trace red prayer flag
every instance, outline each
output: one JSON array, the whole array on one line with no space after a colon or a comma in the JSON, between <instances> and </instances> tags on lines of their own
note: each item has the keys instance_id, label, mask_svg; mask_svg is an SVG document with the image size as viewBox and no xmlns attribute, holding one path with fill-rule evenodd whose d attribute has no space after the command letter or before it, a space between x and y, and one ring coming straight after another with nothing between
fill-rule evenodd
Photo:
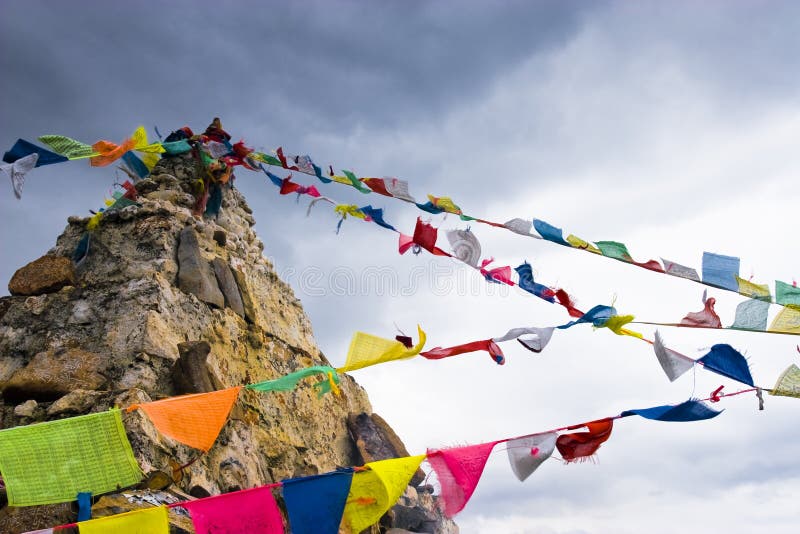
<instances>
[{"instance_id":1,"label":"red prayer flag","mask_svg":"<svg viewBox=\"0 0 800 534\"><path fill-rule=\"evenodd\" d=\"M556 442L556 446L563 459L569 463L577 461L582 458L587 458L594 454L599 448L601 444L608 440L611 434L613 425L613 420L608 419L591 422L581 426L588 427L588 431L565 434L559 436Z\"/></svg>"}]
</instances>

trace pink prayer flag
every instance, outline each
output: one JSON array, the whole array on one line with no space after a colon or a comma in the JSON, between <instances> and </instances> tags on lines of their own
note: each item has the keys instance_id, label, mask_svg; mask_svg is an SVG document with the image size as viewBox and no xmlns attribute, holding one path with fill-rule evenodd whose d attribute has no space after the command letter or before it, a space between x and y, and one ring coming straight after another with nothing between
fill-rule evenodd
<instances>
[{"instance_id":1,"label":"pink prayer flag","mask_svg":"<svg viewBox=\"0 0 800 534\"><path fill-rule=\"evenodd\" d=\"M689 312L681 321L680 326L697 327L722 328L721 320L714 310L715 298L712 297L705 300L704 310L697 312Z\"/></svg>"},{"instance_id":2,"label":"pink prayer flag","mask_svg":"<svg viewBox=\"0 0 800 534\"><path fill-rule=\"evenodd\" d=\"M427 450L427 460L436 473L441 486L441 498L444 503L445 516L452 517L462 510L472 495L480 478L490 453L497 442L492 442L476 445L446 449L434 450Z\"/></svg>"},{"instance_id":3,"label":"pink prayer flag","mask_svg":"<svg viewBox=\"0 0 800 534\"><path fill-rule=\"evenodd\" d=\"M253 489L234 492L191 501L181 505L189 511L197 534L232 534L245 532L249 534L285 534L283 519L269 487L260 487Z\"/></svg>"}]
</instances>

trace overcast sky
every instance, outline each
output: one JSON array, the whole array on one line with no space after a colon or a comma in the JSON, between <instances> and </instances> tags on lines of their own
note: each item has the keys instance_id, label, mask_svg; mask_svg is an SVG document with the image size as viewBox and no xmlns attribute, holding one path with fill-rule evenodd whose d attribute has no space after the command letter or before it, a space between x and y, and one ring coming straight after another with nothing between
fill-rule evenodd
<instances>
[{"instance_id":1,"label":"overcast sky","mask_svg":"<svg viewBox=\"0 0 800 534\"><path fill-rule=\"evenodd\" d=\"M3 0L0 4L0 147L5 151L16 139L56 133L86 141L123 139L139 124L165 132L187 124L200 132L215 115L233 136L267 152L278 146L365 176L395 176L408 180L416 197L450 195L467 213L496 220L538 217L588 240L623 240L636 259L667 258L699 269L703 250L742 257L741 276L772 285L800 277L796 211L800 198L800 4L793 2L221 2L44 2ZM545 534L724 531L794 533L798 523L798 400L768 397L763 413L749 394L724 401L725 413L710 421L682 424L631 418L619 421L593 463L563 466L551 459L522 485L513 477L502 449L493 455L473 498L457 520L463 531ZM389 337L422 324L432 348L501 335L511 327L558 325L568 320L562 309L511 289L488 286L475 273L447 259L397 254L397 236L374 225L348 220L335 236L336 216L321 205L306 219L304 206L278 194L261 174L238 171L236 184L252 206L266 254L295 289L313 323L318 344L334 364L342 364L351 333L361 330ZM507 365L499 368L482 353L437 362L417 359L354 372L374 404L416 454L430 447L483 442L616 414L625 409L677 402L737 384L701 370L669 384L646 343L577 326L556 336L540 356L506 342ZM475 224L485 255L512 266L530 260L539 281L568 289L583 309L614 302L619 311L646 320L671 322L702 308L703 286ZM7 181L0 185L0 278L4 285L16 269L48 251L70 216L99 208L114 180L112 171L74 162L35 169L17 202ZM757 385L771 387L781 370L799 359L796 337L724 331L661 329L670 347L696 357L716 343L729 343L748 356ZM387 220L409 234L419 213L413 206L339 186L315 184L337 200L385 207ZM739 296L711 289L724 325L731 324ZM433 216L432 223L443 229L467 226L453 217ZM378 270L382 285L363 281Z\"/></svg>"}]
</instances>

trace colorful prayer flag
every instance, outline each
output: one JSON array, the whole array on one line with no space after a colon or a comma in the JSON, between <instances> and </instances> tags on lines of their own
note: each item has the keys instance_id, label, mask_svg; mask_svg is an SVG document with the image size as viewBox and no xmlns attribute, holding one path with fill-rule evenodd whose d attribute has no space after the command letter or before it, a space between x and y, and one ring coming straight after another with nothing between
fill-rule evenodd
<instances>
[{"instance_id":1,"label":"colorful prayer flag","mask_svg":"<svg viewBox=\"0 0 800 534\"><path fill-rule=\"evenodd\" d=\"M138 408L145 412L159 431L163 434L189 446L207 452L213 445L219 433L226 422L231 409L242 387L238 386L212 392L178 396L152 402L133 405L126 410L131 411Z\"/></svg>"},{"instance_id":2,"label":"colorful prayer flag","mask_svg":"<svg viewBox=\"0 0 800 534\"><path fill-rule=\"evenodd\" d=\"M39 155L34 153L19 159L11 163L4 163L0 164L0 169L9 175L14 193L17 199L21 199L21 194L24 184L25 175L36 167Z\"/></svg>"},{"instance_id":3,"label":"colorful prayer flag","mask_svg":"<svg viewBox=\"0 0 800 534\"><path fill-rule=\"evenodd\" d=\"M438 479L441 486L441 499L444 504L444 512L447 517L452 517L462 510L472 495L479 481L487 460L497 441L475 445L427 451L428 462L436 473Z\"/></svg>"},{"instance_id":4,"label":"colorful prayer flag","mask_svg":"<svg viewBox=\"0 0 800 534\"><path fill-rule=\"evenodd\" d=\"M603 443L609 439L613 428L613 420L607 419L584 424L588 431L563 434L558 437L556 442L556 446L563 459L568 463L572 463L584 459L591 457L599 448Z\"/></svg>"},{"instance_id":5,"label":"colorful prayer flag","mask_svg":"<svg viewBox=\"0 0 800 534\"><path fill-rule=\"evenodd\" d=\"M571 246L568 242L564 240L562 229L554 226L544 221L533 218L533 225L536 231L546 240L565 246Z\"/></svg>"},{"instance_id":6,"label":"colorful prayer flag","mask_svg":"<svg viewBox=\"0 0 800 534\"><path fill-rule=\"evenodd\" d=\"M748 364L744 356L729 345L725 344L716 344L711 347L710 352L696 361L702 364L705 368L732 379L743 383L755 388Z\"/></svg>"},{"instance_id":7,"label":"colorful prayer flag","mask_svg":"<svg viewBox=\"0 0 800 534\"><path fill-rule=\"evenodd\" d=\"M506 443L509 462L515 475L521 482L526 480L541 464L551 456L554 450L558 435L552 432L532 436L524 437L511 440Z\"/></svg>"},{"instance_id":8,"label":"colorful prayer flag","mask_svg":"<svg viewBox=\"0 0 800 534\"><path fill-rule=\"evenodd\" d=\"M786 306L791 306L800 307L800 288L795 285L791 285L781 281L775 281L776 291L776 303Z\"/></svg>"},{"instance_id":9,"label":"colorful prayer flag","mask_svg":"<svg viewBox=\"0 0 800 534\"><path fill-rule=\"evenodd\" d=\"M771 392L771 395L776 396L787 396L800 398L800 369L796 364L791 364L779 377Z\"/></svg>"},{"instance_id":10,"label":"colorful prayer flag","mask_svg":"<svg viewBox=\"0 0 800 534\"><path fill-rule=\"evenodd\" d=\"M657 330L656 332L653 347L658 360L663 370L672 383L679 377L692 368L696 364L694 360L668 348L664 344L660 334Z\"/></svg>"},{"instance_id":11,"label":"colorful prayer flag","mask_svg":"<svg viewBox=\"0 0 800 534\"><path fill-rule=\"evenodd\" d=\"M740 261L738 257L727 256L708 252L703 252L702 267L703 283L709 285L738 292L738 284L736 279L739 273Z\"/></svg>"},{"instance_id":12,"label":"colorful prayer flag","mask_svg":"<svg viewBox=\"0 0 800 534\"><path fill-rule=\"evenodd\" d=\"M264 381L257 383L246 385L245 388L261 392L270 392L289 391L295 389L301 380L308 377L322 374L328 381L314 384L314 387L319 390L318 396L331 390L330 380L335 384L339 384L340 380L336 370L329 366L315 366L303 369L273 380Z\"/></svg>"},{"instance_id":13,"label":"colorful prayer flag","mask_svg":"<svg viewBox=\"0 0 800 534\"><path fill-rule=\"evenodd\" d=\"M635 409L622 412L621 416L636 415L653 420L672 422L687 422L703 420L714 418L722 412L711 409L703 402L695 400L688 400L680 404L659 406L643 409Z\"/></svg>"},{"instance_id":14,"label":"colorful prayer flag","mask_svg":"<svg viewBox=\"0 0 800 534\"><path fill-rule=\"evenodd\" d=\"M95 519L78 523L79 534L169 534L168 512L166 506L158 506Z\"/></svg>"},{"instance_id":15,"label":"colorful prayer flag","mask_svg":"<svg viewBox=\"0 0 800 534\"><path fill-rule=\"evenodd\" d=\"M788 307L784 307L773 320L769 328L769 331L791 333L796 334L800 334L800 308Z\"/></svg>"},{"instance_id":16,"label":"colorful prayer flag","mask_svg":"<svg viewBox=\"0 0 800 534\"><path fill-rule=\"evenodd\" d=\"M42 423L0 430L0 471L7 489L8 501L11 506L30 506L74 501L80 491L100 494L137 484L141 479L141 471L134 457L121 420L119 410L114 410Z\"/></svg>"},{"instance_id":17,"label":"colorful prayer flag","mask_svg":"<svg viewBox=\"0 0 800 534\"><path fill-rule=\"evenodd\" d=\"M419 467L425 455L391 459L367 463L364 470L354 473L343 516L343 523L348 526L352 534L359 533L367 527L379 521L382 515L392 507L405 490L412 477Z\"/></svg>"},{"instance_id":18,"label":"colorful prayer flag","mask_svg":"<svg viewBox=\"0 0 800 534\"><path fill-rule=\"evenodd\" d=\"M411 348L406 348L402 343L357 331L351 340L345 365L337 369L338 372L346 372L390 361L410 358L419 354L426 341L426 333L418 326L419 343Z\"/></svg>"},{"instance_id":19,"label":"colorful prayer flag","mask_svg":"<svg viewBox=\"0 0 800 534\"><path fill-rule=\"evenodd\" d=\"M313 476L282 480L282 492L286 507L292 534L338 534L340 525L350 489L354 470L348 468Z\"/></svg>"},{"instance_id":20,"label":"colorful prayer flag","mask_svg":"<svg viewBox=\"0 0 800 534\"><path fill-rule=\"evenodd\" d=\"M271 488L267 487L259 487L252 489L233 492L190 501L180 505L189 511L196 534L284 534L283 519L273 496Z\"/></svg>"}]
</instances>

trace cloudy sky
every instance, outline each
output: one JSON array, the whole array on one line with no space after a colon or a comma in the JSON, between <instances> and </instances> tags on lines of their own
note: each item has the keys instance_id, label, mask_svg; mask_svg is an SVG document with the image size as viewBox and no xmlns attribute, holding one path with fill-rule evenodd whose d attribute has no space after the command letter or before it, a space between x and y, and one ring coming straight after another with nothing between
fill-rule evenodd
<instances>
[{"instance_id":1,"label":"cloudy sky","mask_svg":"<svg viewBox=\"0 0 800 534\"><path fill-rule=\"evenodd\" d=\"M140 124L166 132L186 124L199 131L216 115L233 136L267 152L278 146L365 176L398 176L411 182L413 195L450 195L467 213L495 220L538 217L586 239L624 241L636 259L667 258L699 269L703 250L742 257L741 276L768 283L798 279L797 217L800 122L800 5L795 2L274 2L48 2L4 0L0 6L0 144L4 150L16 140L55 132L86 141L122 139ZM789 533L798 525L798 402L793 399L768 397L764 412L750 394L723 401L724 414L711 421L683 424L629 418L619 421L594 463L563 465L551 459L522 485L513 477L501 448L493 455L474 496L458 519L463 532L551 534L707 531ZM393 425L414 454L433 447L490 441L616 414L625 409L677 402L737 384L701 370L669 384L646 343L578 326L558 334L540 356L505 343L507 364L499 368L483 353L436 362L419 359L360 370L353 375L369 391L375 410ZM361 330L389 337L422 324L433 347L499 336L511 327L558 325L567 320L563 309L510 289L487 286L475 273L447 259L397 254L396 236L374 225L348 220L336 237L336 216L321 205L306 219L304 206L277 195L262 175L240 171L236 183L253 208L266 254L302 300L322 349L334 364L342 364L351 332ZM673 321L702 308L702 286L480 225L473 226L485 253L504 265L530 261L539 281L568 289L583 309L606 303L646 321ZM21 202L15 199L7 182L0 186L0 277L4 285L16 269L50 249L69 216L98 208L115 179L111 171L74 162L37 169L29 175ZM757 384L770 388L782 369L800 359L795 336L661 329L670 347L696 357L715 343L729 343L747 355ZM419 213L413 206L339 186L316 186L339 201L384 207L388 221L409 234ZM731 324L739 296L711 289L724 324ZM432 223L442 229L467 227L454 217L433 216Z\"/></svg>"}]
</instances>

